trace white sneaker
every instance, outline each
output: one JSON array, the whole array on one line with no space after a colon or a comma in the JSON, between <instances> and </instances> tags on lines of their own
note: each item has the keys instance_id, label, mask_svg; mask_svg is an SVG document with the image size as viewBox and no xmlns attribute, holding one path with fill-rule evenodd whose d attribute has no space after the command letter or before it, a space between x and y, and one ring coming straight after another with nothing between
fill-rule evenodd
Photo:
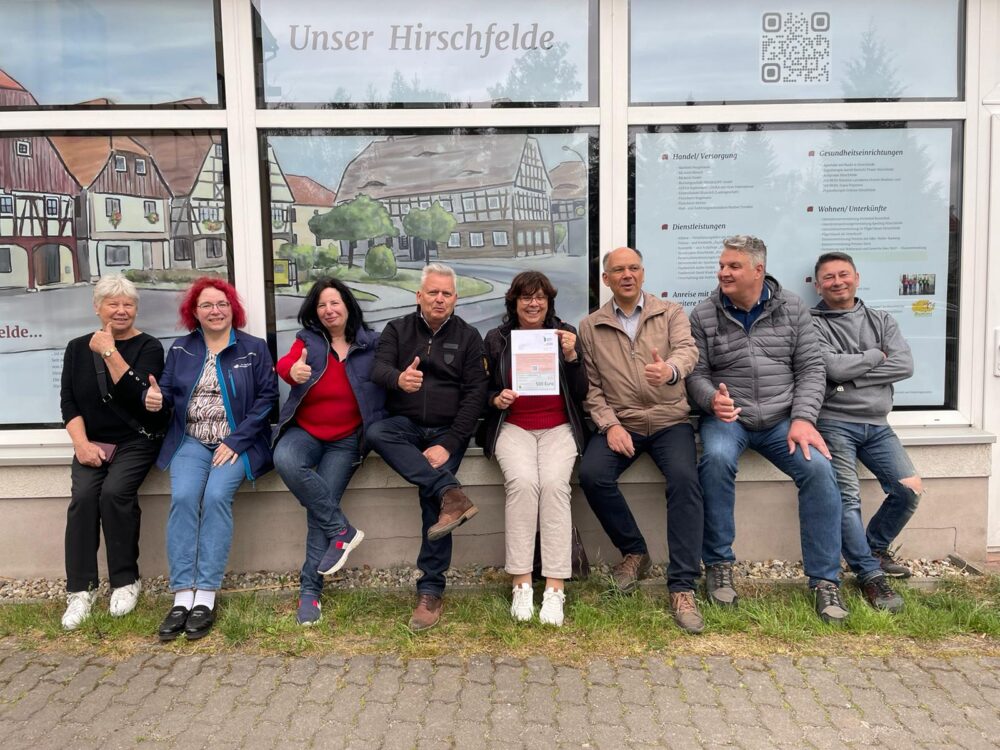
<instances>
[{"instance_id":1,"label":"white sneaker","mask_svg":"<svg viewBox=\"0 0 1000 750\"><path fill-rule=\"evenodd\" d=\"M141 582L138 578L134 583L113 589L111 594L109 611L112 616L120 617L130 613L135 607L142 588Z\"/></svg>"},{"instance_id":2,"label":"white sneaker","mask_svg":"<svg viewBox=\"0 0 1000 750\"><path fill-rule=\"evenodd\" d=\"M76 630L89 615L96 598L96 593L91 591L81 591L69 593L67 597L68 606L61 620L62 626L65 630Z\"/></svg>"},{"instance_id":3,"label":"white sneaker","mask_svg":"<svg viewBox=\"0 0 1000 750\"><path fill-rule=\"evenodd\" d=\"M534 617L533 590L530 583L523 583L513 587L512 592L512 604L510 610L511 616L516 620L522 622L528 622Z\"/></svg>"},{"instance_id":4,"label":"white sneaker","mask_svg":"<svg viewBox=\"0 0 1000 750\"><path fill-rule=\"evenodd\" d=\"M539 615L540 622L543 624L553 625L558 627L563 625L564 619L564 610L565 594L563 590L559 590L552 588L546 588L543 595L542 604Z\"/></svg>"}]
</instances>

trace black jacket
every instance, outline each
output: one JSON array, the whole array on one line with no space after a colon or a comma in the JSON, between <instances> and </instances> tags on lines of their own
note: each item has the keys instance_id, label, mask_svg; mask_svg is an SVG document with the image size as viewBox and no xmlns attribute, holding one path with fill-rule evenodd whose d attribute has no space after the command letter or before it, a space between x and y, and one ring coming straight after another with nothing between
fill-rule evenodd
<instances>
[{"instance_id":1,"label":"black jacket","mask_svg":"<svg viewBox=\"0 0 1000 750\"><path fill-rule=\"evenodd\" d=\"M454 314L434 334L423 319L418 308L415 312L389 322L382 332L376 352L371 380L386 389L386 409L391 416L405 416L423 427L450 426L449 430L438 443L451 453L466 447L475 430L486 401L487 375L482 338L476 329ZM415 357L421 358L418 368L423 374L423 386L416 393L406 393L399 388L398 381L400 375L413 361Z\"/></svg>"},{"instance_id":2,"label":"black jacket","mask_svg":"<svg viewBox=\"0 0 1000 750\"><path fill-rule=\"evenodd\" d=\"M512 325L508 322L486 333L485 346L490 372L488 399L488 409L481 429L477 436L477 442L482 448L486 456L493 457L500 428L507 416L509 410L499 410L492 406L493 399L501 390L511 387L511 365L510 342ZM566 362L560 349L559 357L560 387L577 447L578 454L582 455L589 433L581 403L588 393L588 381L579 337L576 342L577 360L573 362ZM556 319L556 327L576 334L576 330L570 325Z\"/></svg>"}]
</instances>

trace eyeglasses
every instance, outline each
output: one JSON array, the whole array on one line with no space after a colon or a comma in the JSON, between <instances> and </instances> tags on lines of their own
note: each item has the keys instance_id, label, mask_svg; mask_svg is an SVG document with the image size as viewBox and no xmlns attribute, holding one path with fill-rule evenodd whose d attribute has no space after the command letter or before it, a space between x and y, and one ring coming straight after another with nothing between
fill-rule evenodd
<instances>
[{"instance_id":1,"label":"eyeglasses","mask_svg":"<svg viewBox=\"0 0 1000 750\"><path fill-rule=\"evenodd\" d=\"M198 304L197 307L200 311L207 312L217 308L221 312L225 312L231 308L231 304L227 301L221 301L216 303L209 303L207 302Z\"/></svg>"},{"instance_id":2,"label":"eyeglasses","mask_svg":"<svg viewBox=\"0 0 1000 750\"><path fill-rule=\"evenodd\" d=\"M527 305L533 302L536 302L540 304L547 301L548 299L547 295L541 294L537 294L535 295L522 295L518 297L519 301L523 304Z\"/></svg>"}]
</instances>

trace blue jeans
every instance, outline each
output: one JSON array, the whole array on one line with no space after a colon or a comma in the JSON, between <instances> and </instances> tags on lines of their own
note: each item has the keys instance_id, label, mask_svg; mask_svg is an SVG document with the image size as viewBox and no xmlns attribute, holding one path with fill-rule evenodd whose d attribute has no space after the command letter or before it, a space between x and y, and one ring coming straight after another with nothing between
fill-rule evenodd
<instances>
[{"instance_id":1,"label":"blue jeans","mask_svg":"<svg viewBox=\"0 0 1000 750\"><path fill-rule=\"evenodd\" d=\"M300 594L319 597L323 589L324 578L317 570L328 547L331 539L347 527L348 521L341 509L340 502L359 461L359 432L330 443L314 437L300 427L292 426L281 437L274 450L274 464L283 481L307 511L306 558L300 573Z\"/></svg>"},{"instance_id":2,"label":"blue jeans","mask_svg":"<svg viewBox=\"0 0 1000 750\"><path fill-rule=\"evenodd\" d=\"M643 554L647 552L647 545L620 489L618 479L644 452L648 453L666 479L667 537L669 559L667 573L668 589L672 592L693 590L699 572L699 554L702 542L703 520L702 494L696 470L696 446L692 426L686 422L657 431L649 436L630 432L636 454L632 458L612 451L608 446L606 435L598 434L589 441L579 468L579 479L589 504L611 541L622 554Z\"/></svg>"},{"instance_id":3,"label":"blue jeans","mask_svg":"<svg viewBox=\"0 0 1000 750\"><path fill-rule=\"evenodd\" d=\"M167 523L166 538L171 591L193 589L217 591L221 587L232 539L233 527L232 500L245 476L244 462L239 459L233 464L227 463L217 467L211 465L214 450L195 439L185 435L170 464L172 499Z\"/></svg>"},{"instance_id":4,"label":"blue jeans","mask_svg":"<svg viewBox=\"0 0 1000 750\"><path fill-rule=\"evenodd\" d=\"M816 423L829 448L841 493L843 506L843 556L854 573L862 580L881 568L871 552L887 550L915 512L920 498L918 493L902 484L900 480L918 476L895 432L887 425L853 423L839 420L821 419ZM869 523L866 534L861 515L860 483L856 463L859 459L877 478L887 496Z\"/></svg>"},{"instance_id":5,"label":"blue jeans","mask_svg":"<svg viewBox=\"0 0 1000 750\"><path fill-rule=\"evenodd\" d=\"M439 438L448 432L449 427L423 427L404 416L393 416L375 423L366 432L366 440L399 475L418 488L422 519L422 540L417 565L422 574L417 583L417 592L442 596L445 586L445 573L450 565L452 554L452 533L432 542L427 540L427 530L437 522L440 512L440 499L445 490L461 486L455 476L467 446L451 454L445 465L434 469L423 455L422 450L439 443Z\"/></svg>"},{"instance_id":6,"label":"blue jeans","mask_svg":"<svg viewBox=\"0 0 1000 750\"><path fill-rule=\"evenodd\" d=\"M841 499L831 463L814 448L807 462L798 446L793 455L788 453L787 438L790 421L784 420L769 428L757 431L748 430L738 422L726 423L711 416L703 416L700 431L703 453L698 465L705 507L705 526L702 558L706 565L735 561L732 545L735 535L735 483L739 456L748 448L752 448L793 479L798 489L800 534L803 564L812 587L822 580L839 583L841 537Z\"/></svg>"}]
</instances>

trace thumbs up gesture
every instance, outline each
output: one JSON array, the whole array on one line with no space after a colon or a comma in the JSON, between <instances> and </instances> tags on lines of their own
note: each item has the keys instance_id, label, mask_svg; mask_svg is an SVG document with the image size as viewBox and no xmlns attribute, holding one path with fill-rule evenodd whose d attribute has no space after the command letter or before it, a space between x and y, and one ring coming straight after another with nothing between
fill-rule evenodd
<instances>
[{"instance_id":1,"label":"thumbs up gesture","mask_svg":"<svg viewBox=\"0 0 1000 750\"><path fill-rule=\"evenodd\" d=\"M399 388L405 392L412 393L419 391L422 385L423 377L423 373L418 369L420 362L420 357L415 357L412 363L406 369L402 371L398 379Z\"/></svg>"},{"instance_id":2,"label":"thumbs up gesture","mask_svg":"<svg viewBox=\"0 0 1000 750\"><path fill-rule=\"evenodd\" d=\"M730 395L726 386L724 383L720 383L712 399L712 409L714 414L720 421L727 422L735 422L742 409L735 406L735 402Z\"/></svg>"},{"instance_id":3,"label":"thumbs up gesture","mask_svg":"<svg viewBox=\"0 0 1000 750\"><path fill-rule=\"evenodd\" d=\"M652 350L652 361L645 365L645 376L648 384L653 387L659 387L672 380L675 372L672 366L663 360L659 354L658 350L655 346Z\"/></svg>"},{"instance_id":4,"label":"thumbs up gesture","mask_svg":"<svg viewBox=\"0 0 1000 750\"><path fill-rule=\"evenodd\" d=\"M149 378L150 387L147 389L145 397L145 408L151 412L157 412L161 410L163 402L162 393L158 385L154 376L150 373Z\"/></svg>"},{"instance_id":5,"label":"thumbs up gesture","mask_svg":"<svg viewBox=\"0 0 1000 750\"><path fill-rule=\"evenodd\" d=\"M103 352L110 351L115 349L115 341L112 332L112 326L110 320L104 327L97 330L92 336L89 343L89 348L93 351L99 354L103 354Z\"/></svg>"},{"instance_id":6,"label":"thumbs up gesture","mask_svg":"<svg viewBox=\"0 0 1000 750\"><path fill-rule=\"evenodd\" d=\"M299 359L293 363L290 369L289 374L292 380L297 384L302 384L308 381L312 374L311 367L306 363L307 355L307 349L303 346Z\"/></svg>"}]
</instances>

